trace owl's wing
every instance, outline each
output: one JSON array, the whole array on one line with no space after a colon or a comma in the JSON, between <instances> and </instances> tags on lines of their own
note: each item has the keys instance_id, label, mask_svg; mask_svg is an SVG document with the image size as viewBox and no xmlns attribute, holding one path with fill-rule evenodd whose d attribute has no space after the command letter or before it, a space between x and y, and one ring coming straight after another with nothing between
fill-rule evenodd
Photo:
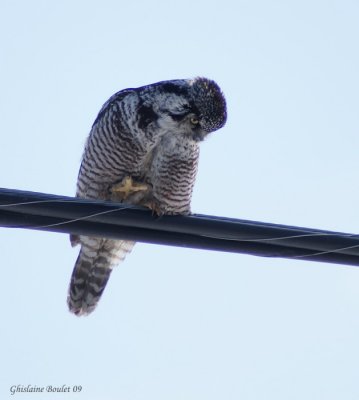
<instances>
[{"instance_id":1,"label":"owl's wing","mask_svg":"<svg viewBox=\"0 0 359 400\"><path fill-rule=\"evenodd\" d=\"M86 144L77 182L77 196L82 198L109 200L110 196L109 188L123 178L124 174L134 168L128 153L131 149L131 130L122 129L128 119L128 114L132 112L133 106L131 102L127 105L126 98L132 91L126 90L117 93L106 102L100 111L93 125ZM81 244L81 249L72 274L68 295L68 304L70 311L77 315L85 315L93 311L102 294L114 266L124 259L133 246L135 242L71 235L70 239L72 246Z\"/></svg>"}]
</instances>

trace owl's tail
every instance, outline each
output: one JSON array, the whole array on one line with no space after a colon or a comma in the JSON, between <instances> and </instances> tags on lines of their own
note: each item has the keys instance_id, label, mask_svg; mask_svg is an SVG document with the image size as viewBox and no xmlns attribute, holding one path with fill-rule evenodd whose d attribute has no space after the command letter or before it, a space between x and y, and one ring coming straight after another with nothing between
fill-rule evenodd
<instances>
[{"instance_id":1,"label":"owl's tail","mask_svg":"<svg viewBox=\"0 0 359 400\"><path fill-rule=\"evenodd\" d=\"M117 240L86 237L82 236L79 240L82 246L73 271L69 288L67 302L70 311L78 316L90 314L95 308L105 288L113 268L124 259L127 254L131 251L135 243L134 242Z\"/></svg>"}]
</instances>

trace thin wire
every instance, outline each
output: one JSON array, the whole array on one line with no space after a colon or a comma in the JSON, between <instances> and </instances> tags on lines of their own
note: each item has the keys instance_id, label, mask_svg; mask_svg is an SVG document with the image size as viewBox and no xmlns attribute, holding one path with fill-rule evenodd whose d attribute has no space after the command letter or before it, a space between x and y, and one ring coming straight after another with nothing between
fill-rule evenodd
<instances>
[{"instance_id":1,"label":"thin wire","mask_svg":"<svg viewBox=\"0 0 359 400\"><path fill-rule=\"evenodd\" d=\"M287 258L302 258L313 257L328 254L332 253L336 253L340 254L339 252L346 250L357 248L359 248L359 245L352 245L354 246L349 246L335 249L321 252L313 253L304 255L292 256Z\"/></svg>"},{"instance_id":2,"label":"thin wire","mask_svg":"<svg viewBox=\"0 0 359 400\"><path fill-rule=\"evenodd\" d=\"M7 204L0 204L0 207L15 207L21 205L30 205L34 204L51 203L55 203L64 202L69 203L73 202L73 200L61 199L56 199L52 200L41 200L35 201L23 202Z\"/></svg>"},{"instance_id":3,"label":"thin wire","mask_svg":"<svg viewBox=\"0 0 359 400\"><path fill-rule=\"evenodd\" d=\"M330 233L314 233L310 234L306 234L289 236L277 237L267 238L245 239L230 238L217 236L213 236L205 234L201 234L200 236L212 238L223 239L223 240L234 241L248 242L257 241L263 242L272 241L278 241L292 239L297 238L310 237L331 236L337 236L336 234ZM261 225L259 224L255 226L262 227L266 227L266 225ZM347 237L349 236L344 236Z\"/></svg>"},{"instance_id":4,"label":"thin wire","mask_svg":"<svg viewBox=\"0 0 359 400\"><path fill-rule=\"evenodd\" d=\"M131 208L131 206L127 206L129 207L123 207L116 209L106 210L101 212L85 215L87 216L79 217L74 219L66 220L61 222L45 225L43 225L25 226L26 228L31 229L35 229L46 228L56 226L61 226L75 222L83 220L88 220L92 218L97 216L111 213L125 210ZM23 226L19 225L17 226L13 225L15 226L6 226L9 228L18 228L25 227Z\"/></svg>"}]
</instances>

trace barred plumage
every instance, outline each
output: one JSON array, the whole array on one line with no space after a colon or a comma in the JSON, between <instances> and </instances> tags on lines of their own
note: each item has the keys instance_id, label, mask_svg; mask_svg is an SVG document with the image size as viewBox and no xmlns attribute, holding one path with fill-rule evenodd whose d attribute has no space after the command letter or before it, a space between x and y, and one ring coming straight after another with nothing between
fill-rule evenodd
<instances>
[{"instance_id":1,"label":"barred plumage","mask_svg":"<svg viewBox=\"0 0 359 400\"><path fill-rule=\"evenodd\" d=\"M226 105L224 97L216 83L205 78L196 78L191 80L181 80L165 81L134 89L126 89L115 94L104 104L94 123L86 144L77 182L77 197L118 201L149 207L158 214L190 214L190 204L197 171L199 154L199 142L205 138L207 134L220 128L226 123ZM134 246L134 242L81 236L71 236L72 245L81 244L81 250L75 265L70 284L68 299L69 310L78 315L84 315L93 311L106 285L113 267L119 263Z\"/></svg>"}]
</instances>

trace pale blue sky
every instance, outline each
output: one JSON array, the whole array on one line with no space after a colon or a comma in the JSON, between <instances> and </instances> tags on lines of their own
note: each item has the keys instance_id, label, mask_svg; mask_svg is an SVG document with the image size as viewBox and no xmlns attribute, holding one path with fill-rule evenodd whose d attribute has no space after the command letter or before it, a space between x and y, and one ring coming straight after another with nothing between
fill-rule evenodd
<instances>
[{"instance_id":1,"label":"pale blue sky","mask_svg":"<svg viewBox=\"0 0 359 400\"><path fill-rule=\"evenodd\" d=\"M229 118L226 127L212 135L202 146L200 168L193 198L193 212L359 233L359 154L359 51L359 3L353 0L301 1L143 1L0 1L0 99L1 119L0 150L0 186L73 196L84 141L101 106L115 91L167 79L205 76L217 81L227 97ZM191 250L140 244L114 273L97 311L87 318L76 318L66 310L67 287L78 249L71 249L67 235L32 231L0 229L2 304L0 398L168 400L186 399L297 400L359 399L359 270L354 267ZM67 395L43 394L10 396L9 386L14 385L83 385L82 393Z\"/></svg>"}]
</instances>

